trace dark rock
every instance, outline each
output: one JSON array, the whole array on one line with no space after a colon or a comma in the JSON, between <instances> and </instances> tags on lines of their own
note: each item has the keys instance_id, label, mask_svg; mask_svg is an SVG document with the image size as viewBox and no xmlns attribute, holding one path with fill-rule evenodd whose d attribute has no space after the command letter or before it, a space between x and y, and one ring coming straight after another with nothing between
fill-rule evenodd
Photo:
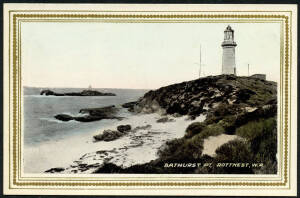
<instances>
[{"instance_id":1,"label":"dark rock","mask_svg":"<svg viewBox=\"0 0 300 198\"><path fill-rule=\"evenodd\" d=\"M155 122L159 123L163 123L170 122L174 121L174 119L169 119L168 117L164 117L159 119Z\"/></svg>"},{"instance_id":2,"label":"dark rock","mask_svg":"<svg viewBox=\"0 0 300 198\"><path fill-rule=\"evenodd\" d=\"M191 124L187 127L187 128L185 132L185 137L189 138L195 135L196 134L200 133L202 130L206 125L203 123L199 122L195 122Z\"/></svg>"},{"instance_id":3,"label":"dark rock","mask_svg":"<svg viewBox=\"0 0 300 198\"><path fill-rule=\"evenodd\" d=\"M182 115L178 113L173 113L175 114L171 114L176 118L182 117Z\"/></svg>"},{"instance_id":4,"label":"dark rock","mask_svg":"<svg viewBox=\"0 0 300 198\"><path fill-rule=\"evenodd\" d=\"M59 168L52 168L48 170L45 171L45 173L58 173L63 171L66 169L62 168L58 167Z\"/></svg>"},{"instance_id":5,"label":"dark rock","mask_svg":"<svg viewBox=\"0 0 300 198\"><path fill-rule=\"evenodd\" d=\"M102 116L106 117L115 113L116 113L117 109L114 105L110 105L112 106L108 106L99 108L90 108L82 109L78 112L81 113L87 113L92 116Z\"/></svg>"},{"instance_id":6,"label":"dark rock","mask_svg":"<svg viewBox=\"0 0 300 198\"><path fill-rule=\"evenodd\" d=\"M42 90L40 93L40 95L46 95L46 96L50 95L54 95L55 93L53 91L49 90Z\"/></svg>"},{"instance_id":7,"label":"dark rock","mask_svg":"<svg viewBox=\"0 0 300 198\"><path fill-rule=\"evenodd\" d=\"M226 78L228 80L236 80L237 77L234 75L227 75Z\"/></svg>"},{"instance_id":8,"label":"dark rock","mask_svg":"<svg viewBox=\"0 0 300 198\"><path fill-rule=\"evenodd\" d=\"M123 133L126 132L130 131L131 129L131 125L119 125L117 128L118 131Z\"/></svg>"},{"instance_id":9,"label":"dark rock","mask_svg":"<svg viewBox=\"0 0 300 198\"><path fill-rule=\"evenodd\" d=\"M74 117L69 115L63 114L59 114L54 117L57 119L63 121L75 120L81 122L89 122L96 121L104 119L117 119L119 120L123 118L119 117L116 117L115 115L118 110L114 105L105 107L97 108L93 108L81 109L79 112L79 113L88 114L86 115Z\"/></svg>"},{"instance_id":10,"label":"dark rock","mask_svg":"<svg viewBox=\"0 0 300 198\"><path fill-rule=\"evenodd\" d=\"M148 124L149 125L142 126L138 126L133 129L132 132L135 132L139 130L143 130L150 129L152 126Z\"/></svg>"},{"instance_id":11,"label":"dark rock","mask_svg":"<svg viewBox=\"0 0 300 198\"><path fill-rule=\"evenodd\" d=\"M137 101L133 101L135 102L130 102L122 104L122 107L126 108L130 108L137 104Z\"/></svg>"},{"instance_id":12,"label":"dark rock","mask_svg":"<svg viewBox=\"0 0 300 198\"><path fill-rule=\"evenodd\" d=\"M100 166L100 164L99 163L95 163L93 164L88 165L85 167L89 169L92 168L96 168Z\"/></svg>"},{"instance_id":13,"label":"dark rock","mask_svg":"<svg viewBox=\"0 0 300 198\"><path fill-rule=\"evenodd\" d=\"M81 122L89 122L96 121L104 119L108 119L108 117L102 116L94 116L89 115L85 116L79 117L74 117L74 120Z\"/></svg>"},{"instance_id":14,"label":"dark rock","mask_svg":"<svg viewBox=\"0 0 300 198\"><path fill-rule=\"evenodd\" d=\"M241 101L243 102L248 100L251 96L255 94L255 92L249 89L243 89L239 90L236 94L237 98L237 101Z\"/></svg>"},{"instance_id":15,"label":"dark rock","mask_svg":"<svg viewBox=\"0 0 300 198\"><path fill-rule=\"evenodd\" d=\"M277 97L271 99L265 104L268 105L272 105L277 104Z\"/></svg>"},{"instance_id":16,"label":"dark rock","mask_svg":"<svg viewBox=\"0 0 300 198\"><path fill-rule=\"evenodd\" d=\"M91 90L83 90L81 93L80 91L80 95L83 96L116 96L116 94L112 93L105 93L97 91Z\"/></svg>"},{"instance_id":17,"label":"dark rock","mask_svg":"<svg viewBox=\"0 0 300 198\"><path fill-rule=\"evenodd\" d=\"M66 114L59 114L54 117L57 119L63 121L68 121L73 120L75 119L71 116Z\"/></svg>"},{"instance_id":18,"label":"dark rock","mask_svg":"<svg viewBox=\"0 0 300 198\"><path fill-rule=\"evenodd\" d=\"M105 163L105 164L95 171L94 173L120 173L122 170L122 168L114 164L110 163Z\"/></svg>"},{"instance_id":19,"label":"dark rock","mask_svg":"<svg viewBox=\"0 0 300 198\"><path fill-rule=\"evenodd\" d=\"M98 135L93 136L96 141L112 141L119 138L120 137L124 135L124 134L118 131L108 130L104 130L103 133L102 133Z\"/></svg>"},{"instance_id":20,"label":"dark rock","mask_svg":"<svg viewBox=\"0 0 300 198\"><path fill-rule=\"evenodd\" d=\"M49 96L47 95L60 96L116 96L116 94L112 93L105 93L93 90L84 90L80 92L61 93L57 93L53 91L46 89L48 90L42 90L40 93L40 95L44 95Z\"/></svg>"},{"instance_id":21,"label":"dark rock","mask_svg":"<svg viewBox=\"0 0 300 198\"><path fill-rule=\"evenodd\" d=\"M130 102L122 104L123 109L124 108L127 108L129 110L127 111L133 112L134 110L134 108L137 103L137 101L133 101L135 102Z\"/></svg>"}]
</instances>

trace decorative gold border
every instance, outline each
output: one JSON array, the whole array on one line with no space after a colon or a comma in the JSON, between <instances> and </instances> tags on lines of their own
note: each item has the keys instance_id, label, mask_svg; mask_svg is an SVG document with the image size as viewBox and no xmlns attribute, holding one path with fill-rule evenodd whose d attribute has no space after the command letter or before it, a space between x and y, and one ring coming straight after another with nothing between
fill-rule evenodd
<instances>
[{"instance_id":1,"label":"decorative gold border","mask_svg":"<svg viewBox=\"0 0 300 198\"><path fill-rule=\"evenodd\" d=\"M138 187L142 186L147 187L194 187L207 186L211 187L216 186L250 186L254 187L273 186L275 187L284 186L288 183L288 140L289 134L288 134L289 98L288 86L289 86L289 52L290 48L289 43L290 39L289 35L291 32L289 24L290 17L285 15L263 14L206 14L127 14L68 14L24 14L12 13L15 11L9 11L9 28L10 26L11 12L12 14L12 35L12 108L13 116L12 123L12 147L9 145L9 150L12 150L12 183L15 186L22 186L27 188L32 186L37 187L52 187L56 186L61 187L76 187L85 186L95 187L99 186L106 187L110 187L114 186L125 187L133 186ZM65 19L69 20L74 19L119 19L121 22L130 19L145 20L151 20L166 19L170 20L187 19L222 19L226 20L233 19L249 19L253 20L264 19L273 20L275 19L283 22L284 26L284 69L283 67L284 75L282 82L284 78L284 125L284 152L283 181L277 182L224 182L200 182L196 181L180 182L175 181L161 182L157 181L145 182L138 181L130 182L126 181L108 182L94 181L93 183L69 181L70 182L62 181L55 182L47 181L37 182L33 181L29 182L20 182L19 180L18 173L20 173L20 164L17 164L17 153L20 140L20 131L21 129L19 120L21 115L20 110L20 106L21 102L20 97L21 87L20 76L21 70L20 59L20 47L19 42L21 37L18 31L20 27L19 20L23 20L26 19L52 19L56 20L61 19ZM11 53L10 44L9 44L9 54ZM11 189L16 189L16 188L9 185ZM10 60L11 55L9 55L9 64L11 63ZM9 176L11 182L11 170ZM11 39L9 33L9 42ZM9 87L9 92L11 91L11 87ZM9 171L11 167L9 164ZM11 156L9 153L9 159Z\"/></svg>"}]
</instances>

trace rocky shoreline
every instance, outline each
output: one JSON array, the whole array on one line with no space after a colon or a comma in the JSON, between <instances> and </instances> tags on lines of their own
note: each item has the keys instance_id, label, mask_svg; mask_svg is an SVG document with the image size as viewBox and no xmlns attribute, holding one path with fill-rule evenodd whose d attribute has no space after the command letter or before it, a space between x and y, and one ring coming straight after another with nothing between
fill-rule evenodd
<instances>
[{"instance_id":1,"label":"rocky shoreline","mask_svg":"<svg viewBox=\"0 0 300 198\"><path fill-rule=\"evenodd\" d=\"M99 150L94 152L87 153L76 160L68 167L58 167L47 170L47 173L93 173L100 167L107 163L111 163L124 168L128 168L139 163L146 163L157 158L157 152L165 142L172 140L175 137L181 137L185 134L181 132L193 121L189 120L188 121L186 116L176 118L171 116L167 116L170 121L165 123L157 121L163 118L166 119L166 116L161 116L157 114L134 114L130 117L125 118L121 121L116 122L115 126L107 127L91 136L93 142L91 143L99 145ZM205 120L205 117L199 117L199 121ZM177 130L173 131L171 130L177 128Z\"/></svg>"},{"instance_id":2,"label":"rocky shoreline","mask_svg":"<svg viewBox=\"0 0 300 198\"><path fill-rule=\"evenodd\" d=\"M152 91L147 92L142 98L137 101L123 104L122 108L126 108L136 116L143 117L143 121L138 125L134 122L129 123L126 117L123 121L118 121L120 126L127 126L127 130L123 131L111 128L103 131L93 137L96 144L111 144L111 150L102 150L84 155L70 167L46 170L52 173L132 173L160 173L164 174L173 173L226 174L275 174L277 170L277 127L276 123L277 109L277 83L250 77L239 77L231 75L220 75L207 77L171 85ZM220 162L258 162L265 165L259 168L223 167L210 167L170 168L164 164L183 163L209 163L216 164ZM208 140L222 142L219 146L207 152ZM158 115L151 124L147 124L152 115ZM156 152L149 158L144 154L148 152ZM228 136L228 141L219 141L223 136ZM173 129L177 133L170 133ZM122 140L127 141L124 146ZM92 113L88 111L91 117Z\"/></svg>"}]
</instances>

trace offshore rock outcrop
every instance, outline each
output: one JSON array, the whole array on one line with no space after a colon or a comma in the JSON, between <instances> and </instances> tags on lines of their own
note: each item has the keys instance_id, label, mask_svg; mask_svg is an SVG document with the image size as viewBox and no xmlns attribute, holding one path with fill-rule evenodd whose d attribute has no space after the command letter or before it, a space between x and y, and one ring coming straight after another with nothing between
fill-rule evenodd
<instances>
[{"instance_id":1,"label":"offshore rock outcrop","mask_svg":"<svg viewBox=\"0 0 300 198\"><path fill-rule=\"evenodd\" d=\"M74 120L81 122L89 122L96 121L104 119L116 119L120 120L123 118L115 116L119 109L113 105L111 106L104 107L98 108L92 108L82 109L78 112L84 115L80 116L73 116L65 114L59 114L55 116L54 117L59 120L63 121L67 121Z\"/></svg>"},{"instance_id":2,"label":"offshore rock outcrop","mask_svg":"<svg viewBox=\"0 0 300 198\"><path fill-rule=\"evenodd\" d=\"M40 95L44 95L48 96L52 95L53 96L116 96L116 94L112 93L105 93L93 90L84 90L80 92L61 93L57 93L51 90L47 89L48 90L42 90L40 93Z\"/></svg>"}]
</instances>

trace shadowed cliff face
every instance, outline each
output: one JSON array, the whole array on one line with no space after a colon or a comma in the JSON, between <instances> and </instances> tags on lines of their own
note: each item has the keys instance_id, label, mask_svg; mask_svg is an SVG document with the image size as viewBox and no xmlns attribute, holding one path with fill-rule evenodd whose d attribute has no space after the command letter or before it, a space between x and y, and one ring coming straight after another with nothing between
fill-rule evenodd
<instances>
[{"instance_id":1,"label":"shadowed cliff face","mask_svg":"<svg viewBox=\"0 0 300 198\"><path fill-rule=\"evenodd\" d=\"M139 101L131 104L130 109L136 112L170 114L178 116L183 115L188 115L193 119L201 114L205 114L207 119L202 122L193 122L186 130L185 137L169 141L161 147L158 153L159 158L148 163L125 168L118 167L113 164L105 164L94 173L116 172L123 173L187 173L210 174L275 174L277 171L277 161L276 157L277 149L277 83L255 78L243 77L239 77L231 75L220 75L218 76L211 76L168 86L152 91L147 92ZM222 134L233 135L239 137L218 147L214 156L202 155L204 140L212 136L222 137ZM223 163L249 163L250 167L218 167L214 166L208 167L202 167L192 166L188 168L173 167L171 168L165 164L179 163L210 163L214 164ZM250 166L254 163L262 163L262 167Z\"/></svg>"}]
</instances>

